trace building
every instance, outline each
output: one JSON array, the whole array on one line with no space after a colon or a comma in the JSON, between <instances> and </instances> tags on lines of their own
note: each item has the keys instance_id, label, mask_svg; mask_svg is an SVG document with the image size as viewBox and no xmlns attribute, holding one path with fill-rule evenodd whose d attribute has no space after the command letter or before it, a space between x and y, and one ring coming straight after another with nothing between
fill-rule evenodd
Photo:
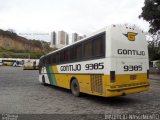
<instances>
[{"instance_id":1,"label":"building","mask_svg":"<svg viewBox=\"0 0 160 120\"><path fill-rule=\"evenodd\" d=\"M74 42L78 41L78 34L76 33L72 33L72 42Z\"/></svg>"},{"instance_id":2,"label":"building","mask_svg":"<svg viewBox=\"0 0 160 120\"><path fill-rule=\"evenodd\" d=\"M58 43L62 45L68 45L69 44L68 35L66 32L62 31L58 31L57 38L58 36Z\"/></svg>"},{"instance_id":3,"label":"building","mask_svg":"<svg viewBox=\"0 0 160 120\"><path fill-rule=\"evenodd\" d=\"M78 40L80 40L84 38L83 36L78 36Z\"/></svg>"},{"instance_id":4,"label":"building","mask_svg":"<svg viewBox=\"0 0 160 120\"><path fill-rule=\"evenodd\" d=\"M51 43L50 47L54 48L56 45L56 32L54 31L52 32L51 33Z\"/></svg>"},{"instance_id":5,"label":"building","mask_svg":"<svg viewBox=\"0 0 160 120\"><path fill-rule=\"evenodd\" d=\"M86 38L86 35L80 36L76 33L72 33L72 42L75 42L84 38L85 36Z\"/></svg>"},{"instance_id":6,"label":"building","mask_svg":"<svg viewBox=\"0 0 160 120\"><path fill-rule=\"evenodd\" d=\"M69 37L67 33L63 31L60 31L56 32L52 32L51 35L51 47L54 48L60 48L64 47L64 46L69 44Z\"/></svg>"}]
</instances>

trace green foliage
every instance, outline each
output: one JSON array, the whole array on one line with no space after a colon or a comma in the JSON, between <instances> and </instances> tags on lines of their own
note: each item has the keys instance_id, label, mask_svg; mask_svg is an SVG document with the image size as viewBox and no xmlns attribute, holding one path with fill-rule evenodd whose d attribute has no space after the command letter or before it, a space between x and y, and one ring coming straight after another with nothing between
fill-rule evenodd
<instances>
[{"instance_id":1,"label":"green foliage","mask_svg":"<svg viewBox=\"0 0 160 120\"><path fill-rule=\"evenodd\" d=\"M39 59L41 56L47 54L43 52L33 53L35 52L31 53L30 52L30 57L33 59Z\"/></svg>"},{"instance_id":2,"label":"green foliage","mask_svg":"<svg viewBox=\"0 0 160 120\"><path fill-rule=\"evenodd\" d=\"M15 33L10 31L5 31L0 29L0 35L5 36L7 36L13 39L19 38L17 37L19 36Z\"/></svg>"},{"instance_id":3,"label":"green foliage","mask_svg":"<svg viewBox=\"0 0 160 120\"><path fill-rule=\"evenodd\" d=\"M0 52L7 52L20 53L26 53L31 51L25 50L19 50L15 49L7 48L0 47Z\"/></svg>"},{"instance_id":4,"label":"green foliage","mask_svg":"<svg viewBox=\"0 0 160 120\"><path fill-rule=\"evenodd\" d=\"M4 55L0 54L0 58L3 58L3 56Z\"/></svg>"},{"instance_id":5,"label":"green foliage","mask_svg":"<svg viewBox=\"0 0 160 120\"><path fill-rule=\"evenodd\" d=\"M149 56L149 60L151 61L155 60L159 60L160 58L160 41L158 45L158 46L154 44L156 43L152 42L154 41L150 42L148 46Z\"/></svg>"},{"instance_id":6,"label":"green foliage","mask_svg":"<svg viewBox=\"0 0 160 120\"><path fill-rule=\"evenodd\" d=\"M27 55L21 55L9 53L7 54L0 53L0 58L28 58L28 54L29 54L31 59L38 59L43 55L48 54L44 52L29 52L27 53L25 54Z\"/></svg>"},{"instance_id":7,"label":"green foliage","mask_svg":"<svg viewBox=\"0 0 160 120\"><path fill-rule=\"evenodd\" d=\"M35 52L24 50L9 49L0 48L0 58L28 58L28 54L30 54L30 58L34 59L38 59L43 55L47 54L49 52ZM27 55L19 55L15 53L23 53ZM5 54L6 53L8 54Z\"/></svg>"},{"instance_id":8,"label":"green foliage","mask_svg":"<svg viewBox=\"0 0 160 120\"><path fill-rule=\"evenodd\" d=\"M160 62L157 62L156 65L160 71Z\"/></svg>"},{"instance_id":9,"label":"green foliage","mask_svg":"<svg viewBox=\"0 0 160 120\"><path fill-rule=\"evenodd\" d=\"M142 12L140 16L139 14L139 18L142 18L148 22L149 22L150 26L149 32L153 35L153 34L158 36L158 31L160 31L160 0L145 0L144 5L144 7L142 7ZM158 44L158 37L157 39L153 39L153 41L149 43L148 47L149 53L149 57L150 61L157 60L159 60L160 58L160 41Z\"/></svg>"},{"instance_id":10,"label":"green foliage","mask_svg":"<svg viewBox=\"0 0 160 120\"><path fill-rule=\"evenodd\" d=\"M139 18L143 18L144 20L148 21L150 25L150 29L149 32L152 33L156 33L159 29L160 31L160 0L145 0L144 4L145 4L143 8L142 7L142 12L140 16L139 17Z\"/></svg>"}]
</instances>

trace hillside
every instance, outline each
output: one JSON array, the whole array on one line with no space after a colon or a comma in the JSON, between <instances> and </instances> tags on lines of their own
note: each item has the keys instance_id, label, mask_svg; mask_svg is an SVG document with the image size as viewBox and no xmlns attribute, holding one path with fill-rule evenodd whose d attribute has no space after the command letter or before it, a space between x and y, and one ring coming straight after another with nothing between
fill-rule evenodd
<instances>
[{"instance_id":1,"label":"hillside","mask_svg":"<svg viewBox=\"0 0 160 120\"><path fill-rule=\"evenodd\" d=\"M43 41L33 40L29 40L23 37L19 36L15 33L9 31L5 31L0 29L0 48L20 50L29 51L36 52L40 52L49 50L49 45L48 43ZM42 47L41 41L43 44L43 45Z\"/></svg>"},{"instance_id":2,"label":"hillside","mask_svg":"<svg viewBox=\"0 0 160 120\"><path fill-rule=\"evenodd\" d=\"M48 43L44 41L34 40L30 40L23 37L19 36L15 33L10 31L5 31L0 29L0 50L1 54L3 52L20 53L31 53L33 54L32 58L36 58L38 57L42 54L46 53L52 50L49 46L49 43ZM5 55L0 55L0 57L2 57ZM39 55L36 57L37 53ZM36 54L34 57L35 52Z\"/></svg>"}]
</instances>

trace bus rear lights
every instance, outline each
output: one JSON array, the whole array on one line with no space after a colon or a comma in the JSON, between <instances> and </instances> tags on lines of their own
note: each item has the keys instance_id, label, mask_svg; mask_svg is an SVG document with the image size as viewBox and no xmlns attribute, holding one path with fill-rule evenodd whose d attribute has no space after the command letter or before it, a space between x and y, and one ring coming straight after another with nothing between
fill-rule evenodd
<instances>
[{"instance_id":1,"label":"bus rear lights","mask_svg":"<svg viewBox=\"0 0 160 120\"><path fill-rule=\"evenodd\" d=\"M110 82L113 83L114 83L116 79L115 76L115 71L110 71Z\"/></svg>"}]
</instances>

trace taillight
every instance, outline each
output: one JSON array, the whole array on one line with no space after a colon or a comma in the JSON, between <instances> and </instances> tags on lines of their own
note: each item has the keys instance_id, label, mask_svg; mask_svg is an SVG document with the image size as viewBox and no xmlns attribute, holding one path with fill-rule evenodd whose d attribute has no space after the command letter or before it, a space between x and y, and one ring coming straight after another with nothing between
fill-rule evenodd
<instances>
[{"instance_id":1,"label":"taillight","mask_svg":"<svg viewBox=\"0 0 160 120\"><path fill-rule=\"evenodd\" d=\"M147 70L147 79L149 79L149 70Z\"/></svg>"},{"instance_id":2,"label":"taillight","mask_svg":"<svg viewBox=\"0 0 160 120\"><path fill-rule=\"evenodd\" d=\"M115 71L110 71L110 81L111 83L115 82L115 78L116 80L115 75Z\"/></svg>"}]
</instances>

